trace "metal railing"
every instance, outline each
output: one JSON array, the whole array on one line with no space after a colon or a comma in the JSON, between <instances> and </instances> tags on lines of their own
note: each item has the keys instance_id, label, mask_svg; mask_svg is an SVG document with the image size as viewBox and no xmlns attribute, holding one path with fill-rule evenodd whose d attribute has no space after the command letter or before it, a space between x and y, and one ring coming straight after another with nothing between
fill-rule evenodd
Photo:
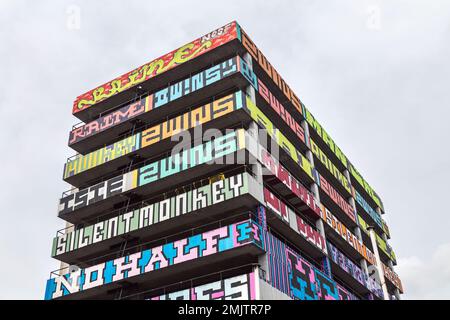
<instances>
[{"instance_id":1,"label":"metal railing","mask_svg":"<svg viewBox=\"0 0 450 320\"><path fill-rule=\"evenodd\" d=\"M141 297L145 299L150 299L162 295L175 292L178 290L184 290L188 288L192 288L196 286L201 285L203 279L210 278L214 276L218 279L216 281L233 277L234 276L226 276L225 273L236 273L237 276L242 274L237 274L240 269L245 273L249 273L253 271L257 268L258 270L262 270L258 263L249 263L237 267L233 267L214 272L207 273L200 276L177 282L174 282L160 287L154 288L140 292L131 294L120 298L119 300L124 299L136 299ZM253 270L249 272L244 271L249 269ZM179 289L174 288L179 285ZM190 286L185 286L188 284Z\"/></svg>"},{"instance_id":2,"label":"metal railing","mask_svg":"<svg viewBox=\"0 0 450 320\"><path fill-rule=\"evenodd\" d=\"M206 178L203 178L187 184L181 185L173 189L169 192L165 192L162 194L154 195L138 202L130 205L124 206L121 208L113 210L97 216L93 219L86 220L79 224L63 228L56 231L56 235L57 237L66 233L67 230L72 229L77 230L81 227L85 227L87 225L92 225L101 221L108 217L113 215L118 216L127 212L137 210L149 205L153 204L161 199L166 199L170 197L174 196L180 193L184 193L210 184L209 181L210 177ZM231 174L247 173L254 177L256 175L251 170L250 166L246 165L242 165L236 168L221 171L227 178L231 176Z\"/></svg>"},{"instance_id":3,"label":"metal railing","mask_svg":"<svg viewBox=\"0 0 450 320\"><path fill-rule=\"evenodd\" d=\"M166 151L155 155L154 155L134 164L131 163L130 165L122 169L101 177L101 178L86 182L91 186L95 185L102 182L106 181L117 176L125 174L145 165L172 155L172 151ZM62 198L63 198L82 189L75 187L68 190L62 192ZM230 127L226 130L235 130L245 128L244 124L245 123L241 122ZM193 148L192 147L196 142L203 141L203 137L198 137L200 138L191 140L189 148ZM210 141L204 141L205 144Z\"/></svg>"},{"instance_id":4,"label":"metal railing","mask_svg":"<svg viewBox=\"0 0 450 320\"><path fill-rule=\"evenodd\" d=\"M227 89L220 92L213 96L209 97L202 102L198 102L194 103L180 111L170 113L166 116L158 119L160 124L183 114L189 112L206 104L211 103L223 97L224 93L230 92L230 89ZM113 142L108 144L104 144L100 146L95 150L88 153L87 154L97 151L108 146L110 146L119 141L135 135L135 131L143 131L154 126L156 121L147 123L141 125L137 127L133 126L133 127L125 132L114 138ZM66 159L66 163L70 162L79 157L86 156L80 153L76 153ZM185 129L179 132L185 131Z\"/></svg>"},{"instance_id":5,"label":"metal railing","mask_svg":"<svg viewBox=\"0 0 450 320\"><path fill-rule=\"evenodd\" d=\"M186 237L186 233L190 231L190 236L196 235L194 234L202 228L203 233L205 228L215 226L219 228L228 225L227 221L231 221L239 217L243 217L241 221L249 220L258 221L258 217L256 213L248 210L245 210L241 212L212 222L206 223L196 227L187 229L176 233L139 244L131 247L125 248L128 254L139 252L152 247L151 245L161 245L161 243L166 244L177 240L174 239L182 239ZM107 261L112 258L112 259L124 256L125 250L121 249L116 251L84 261L82 266L75 266L79 268L82 268L95 265ZM50 272L50 278L58 277L64 274L63 270L69 271L73 265L62 268L56 269ZM172 239L169 242L168 239Z\"/></svg>"},{"instance_id":6,"label":"metal railing","mask_svg":"<svg viewBox=\"0 0 450 320\"><path fill-rule=\"evenodd\" d=\"M165 88L168 88L173 85L186 80L206 70L211 67L222 64L224 62L237 56L239 56L239 52L235 51L233 55L227 55L227 58L222 59L218 62L211 63L202 68L195 72L190 72L185 76L176 81L169 81L163 86L158 87L152 90L146 90L142 89L142 83L130 88L126 91L136 90L135 97L120 103L115 106L114 107L99 113L97 117L94 120L99 118L120 108L133 103L159 91ZM82 121L77 123L72 126L72 130L82 126L87 123ZM142 91L140 94L138 90Z\"/></svg>"}]
</instances>

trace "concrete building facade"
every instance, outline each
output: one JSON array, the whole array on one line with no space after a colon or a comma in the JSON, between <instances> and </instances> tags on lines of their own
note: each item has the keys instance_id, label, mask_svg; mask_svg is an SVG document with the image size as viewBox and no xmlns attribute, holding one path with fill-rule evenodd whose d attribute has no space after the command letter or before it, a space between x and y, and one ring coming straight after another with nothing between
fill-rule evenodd
<instances>
[{"instance_id":1,"label":"concrete building facade","mask_svg":"<svg viewBox=\"0 0 450 320\"><path fill-rule=\"evenodd\" d=\"M389 229L382 216L385 212L381 199L237 22L232 22L76 98L72 112L82 122L74 126L69 135L69 146L78 153L66 160L62 178L74 187L63 193L59 201L58 217L66 221L66 228L57 232L53 241L51 256L61 262L60 269L52 272L46 286L45 299L138 299L159 300L182 299L279 299L312 300L400 299L403 284L393 269L397 258L388 243L390 236Z\"/></svg>"}]
</instances>

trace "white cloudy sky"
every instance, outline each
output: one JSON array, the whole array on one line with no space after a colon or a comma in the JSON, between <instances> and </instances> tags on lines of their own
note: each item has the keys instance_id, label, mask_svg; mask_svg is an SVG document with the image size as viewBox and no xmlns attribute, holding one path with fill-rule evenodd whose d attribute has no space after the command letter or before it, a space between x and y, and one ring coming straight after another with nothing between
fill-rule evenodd
<instances>
[{"instance_id":1,"label":"white cloudy sky","mask_svg":"<svg viewBox=\"0 0 450 320\"><path fill-rule=\"evenodd\" d=\"M68 131L77 120L71 114L72 102L77 95L153 59L235 19L239 22L368 181L383 198L392 235L391 243L399 259L397 270L402 278L406 292L404 299L450 298L450 219L447 207L450 173L449 167L450 65L450 1L377 0L327 1L323 0L259 1L168 1L34 1L0 0L0 73L2 80L0 91L0 136L2 141L0 199L1 207L0 256L0 299L42 299L49 272L59 266L50 256L51 239L64 223L56 217L56 204L61 192L69 187L61 180L64 160L74 153L67 147ZM69 11L73 6L80 9L80 29L68 28Z\"/></svg>"}]
</instances>

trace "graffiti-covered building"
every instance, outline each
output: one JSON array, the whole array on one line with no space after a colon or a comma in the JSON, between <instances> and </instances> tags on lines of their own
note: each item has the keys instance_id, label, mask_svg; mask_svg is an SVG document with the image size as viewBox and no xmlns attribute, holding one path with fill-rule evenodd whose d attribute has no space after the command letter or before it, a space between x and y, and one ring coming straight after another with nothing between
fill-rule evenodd
<instances>
[{"instance_id":1,"label":"graffiti-covered building","mask_svg":"<svg viewBox=\"0 0 450 320\"><path fill-rule=\"evenodd\" d=\"M385 212L381 199L260 50L236 22L232 22L146 64L77 97L71 113L81 121L70 130L68 146L77 152L64 164L63 179L74 187L60 195L57 216L66 222L66 228L55 232L50 256L60 261L59 269L50 273L46 286L45 299L147 299L158 300L181 299L289 299L314 300L397 299L403 291L401 282L394 270L397 258L388 243L390 236L389 229L382 216Z\"/></svg>"}]
</instances>

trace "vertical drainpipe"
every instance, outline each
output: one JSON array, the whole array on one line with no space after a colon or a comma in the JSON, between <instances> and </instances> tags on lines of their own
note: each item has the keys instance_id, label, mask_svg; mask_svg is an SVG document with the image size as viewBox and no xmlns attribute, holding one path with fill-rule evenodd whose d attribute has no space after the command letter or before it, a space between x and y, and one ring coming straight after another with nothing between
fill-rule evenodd
<instances>
[{"instance_id":1,"label":"vertical drainpipe","mask_svg":"<svg viewBox=\"0 0 450 320\"><path fill-rule=\"evenodd\" d=\"M327 241L323 221L320 217L314 222L325 242L325 246ZM310 189L317 203L320 203L320 196L317 182L313 182L310 187ZM326 255L323 259L324 268L328 276L332 279L331 267L328 255ZM308 141L310 136L308 123L304 120L302 120L301 125L304 130L305 134L305 140ZM312 167L315 168L313 155L309 148L306 152L306 156L307 160L311 163Z\"/></svg>"}]
</instances>

